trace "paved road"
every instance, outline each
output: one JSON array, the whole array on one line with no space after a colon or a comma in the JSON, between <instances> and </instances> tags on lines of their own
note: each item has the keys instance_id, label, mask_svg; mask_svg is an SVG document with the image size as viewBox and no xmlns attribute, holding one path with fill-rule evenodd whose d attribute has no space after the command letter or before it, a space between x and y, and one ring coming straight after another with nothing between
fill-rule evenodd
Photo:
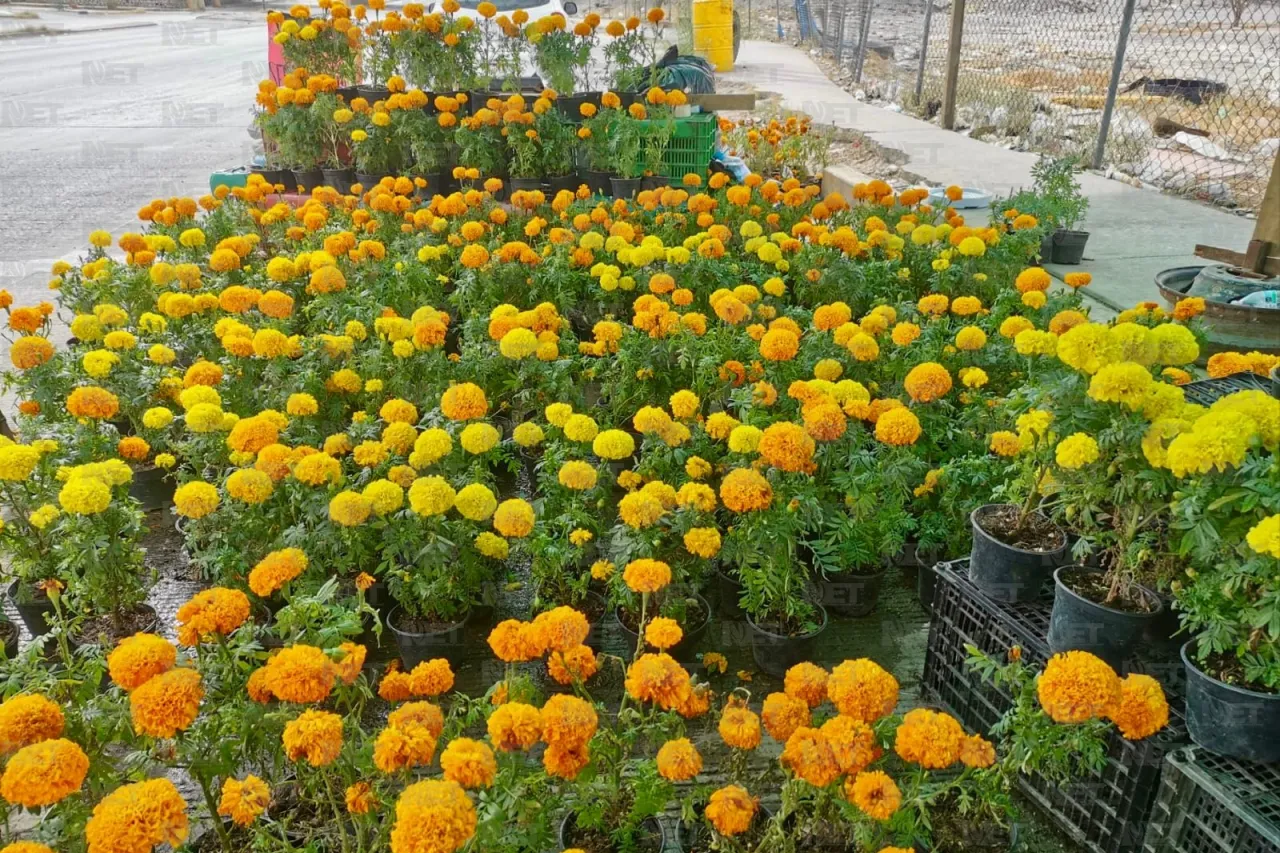
<instances>
[{"instance_id":1,"label":"paved road","mask_svg":"<svg viewBox=\"0 0 1280 853\"><path fill-rule=\"evenodd\" d=\"M86 247L88 232L101 226L116 235L137 225L136 210L151 198L206 193L210 170L248 161L253 144L246 132L256 81L267 75L265 23L255 9L204 13L150 13L128 16L76 17L68 13L39 12L52 29L98 26L131 28L0 39L0 213L0 285L13 292L19 305L46 297L47 272L53 260Z\"/></svg>"}]
</instances>

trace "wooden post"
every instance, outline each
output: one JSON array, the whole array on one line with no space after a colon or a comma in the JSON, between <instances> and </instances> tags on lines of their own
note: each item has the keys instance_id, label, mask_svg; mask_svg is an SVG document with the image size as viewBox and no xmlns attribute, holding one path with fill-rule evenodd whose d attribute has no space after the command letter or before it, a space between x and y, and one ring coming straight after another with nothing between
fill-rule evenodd
<instances>
[{"instance_id":1,"label":"wooden post","mask_svg":"<svg viewBox=\"0 0 1280 853\"><path fill-rule=\"evenodd\" d=\"M954 0L952 8L943 104L942 111L942 127L946 129L954 129L956 100L965 11L965 0Z\"/></svg>"},{"instance_id":2,"label":"wooden post","mask_svg":"<svg viewBox=\"0 0 1280 853\"><path fill-rule=\"evenodd\" d=\"M1195 254L1206 259L1236 266L1267 276L1280 276L1280 152L1272 166L1268 184L1258 215L1252 237L1244 253L1218 247L1199 245L1195 246Z\"/></svg>"}]
</instances>

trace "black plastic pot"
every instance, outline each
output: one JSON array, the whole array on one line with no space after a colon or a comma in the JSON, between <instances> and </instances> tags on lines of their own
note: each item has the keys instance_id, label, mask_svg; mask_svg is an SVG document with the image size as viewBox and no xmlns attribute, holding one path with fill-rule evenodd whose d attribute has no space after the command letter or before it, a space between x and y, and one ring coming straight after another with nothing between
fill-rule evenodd
<instances>
[{"instance_id":1,"label":"black plastic pot","mask_svg":"<svg viewBox=\"0 0 1280 853\"><path fill-rule=\"evenodd\" d=\"M299 188L302 193L309 193L314 189L324 184L324 177L323 170L316 168L309 169L296 169L292 170L294 185Z\"/></svg>"},{"instance_id":2,"label":"black plastic pot","mask_svg":"<svg viewBox=\"0 0 1280 853\"><path fill-rule=\"evenodd\" d=\"M844 573L824 576L819 579L819 587L821 591L821 603L830 614L843 617L865 617L875 610L885 575L884 569L876 573L870 574Z\"/></svg>"},{"instance_id":3,"label":"black plastic pot","mask_svg":"<svg viewBox=\"0 0 1280 853\"><path fill-rule=\"evenodd\" d=\"M704 617L700 623L692 627L681 625L683 636L680 642L666 651L671 657L683 663L695 660L697 651L711 624L711 607L705 598L696 592L688 592L689 596L696 598L703 610ZM628 642L628 648L634 651L639 641L639 635L630 629L620 616L619 611L613 610L612 619Z\"/></svg>"},{"instance_id":4,"label":"black plastic pot","mask_svg":"<svg viewBox=\"0 0 1280 853\"><path fill-rule=\"evenodd\" d=\"M569 95L560 95L555 102L556 108L560 115L570 122L579 124L584 118L581 112L581 106L586 103L593 102L593 93L588 93ZM594 102L598 108L600 95L594 92Z\"/></svg>"},{"instance_id":5,"label":"black plastic pot","mask_svg":"<svg viewBox=\"0 0 1280 853\"><path fill-rule=\"evenodd\" d=\"M143 612L144 616L135 633L155 633L159 624L158 614L154 607L149 604L144 603L137 606L137 610ZM101 639L109 640L104 644L104 651L114 645L110 640L117 642L126 637L111 637L107 635L88 636L71 634L68 638L72 648L92 644L98 644Z\"/></svg>"},{"instance_id":6,"label":"black plastic pot","mask_svg":"<svg viewBox=\"0 0 1280 853\"><path fill-rule=\"evenodd\" d=\"M581 182L586 184L594 195L609 196L612 192L611 180L613 176L610 172L585 169L580 172Z\"/></svg>"},{"instance_id":7,"label":"black plastic pot","mask_svg":"<svg viewBox=\"0 0 1280 853\"><path fill-rule=\"evenodd\" d=\"M1026 550L1010 546L989 535L977 521L991 509L1007 505L987 504L974 510L970 516L973 539L969 570L970 579L990 598L1007 603L1034 601L1039 598L1053 570L1064 562L1066 550L1066 536L1062 535L1062 546L1052 551L1042 552Z\"/></svg>"},{"instance_id":8,"label":"black plastic pot","mask_svg":"<svg viewBox=\"0 0 1280 853\"><path fill-rule=\"evenodd\" d=\"M692 823L687 823L681 819L676 819L674 832L678 848L682 851L690 851L700 844L707 833L708 829L703 818L704 808L700 806L695 809L699 819ZM774 814L773 810L761 803L752 822L753 826L770 821Z\"/></svg>"},{"instance_id":9,"label":"black plastic pot","mask_svg":"<svg viewBox=\"0 0 1280 853\"><path fill-rule=\"evenodd\" d=\"M1271 394L1275 399L1280 399L1280 364L1270 370L1270 382Z\"/></svg>"},{"instance_id":10,"label":"black plastic pot","mask_svg":"<svg viewBox=\"0 0 1280 853\"><path fill-rule=\"evenodd\" d=\"M444 658L456 665L460 663L467 643L467 628L472 616L471 610L459 621L428 632L412 632L401 629L397 624L402 609L395 607L386 618L386 626L392 633L405 668L409 670L421 662L436 658Z\"/></svg>"},{"instance_id":11,"label":"black plastic pot","mask_svg":"<svg viewBox=\"0 0 1280 853\"><path fill-rule=\"evenodd\" d=\"M719 607L719 611L722 616L740 620L744 614L740 604L742 589L741 583L736 576L726 573L724 569L717 567L713 578Z\"/></svg>"},{"instance_id":12,"label":"black plastic pot","mask_svg":"<svg viewBox=\"0 0 1280 853\"><path fill-rule=\"evenodd\" d=\"M932 607L935 597L937 581L937 575L932 566L921 563L917 567L916 588L918 601L926 612L932 613Z\"/></svg>"},{"instance_id":13,"label":"black plastic pot","mask_svg":"<svg viewBox=\"0 0 1280 853\"><path fill-rule=\"evenodd\" d=\"M420 191L424 198L429 198L437 194L443 194L445 190L446 180L446 176L440 172L434 172L421 175L420 177L424 180L426 185Z\"/></svg>"},{"instance_id":14,"label":"black plastic pot","mask_svg":"<svg viewBox=\"0 0 1280 853\"><path fill-rule=\"evenodd\" d=\"M580 178L576 173L567 175L548 178L546 182L548 193L550 197L554 197L559 191L566 190L572 192L576 191L581 182Z\"/></svg>"},{"instance_id":15,"label":"black plastic pot","mask_svg":"<svg viewBox=\"0 0 1280 853\"><path fill-rule=\"evenodd\" d=\"M152 467L135 472L129 488L130 496L139 502L143 511L157 510L171 505L177 484L175 479L164 469Z\"/></svg>"},{"instance_id":16,"label":"black plastic pot","mask_svg":"<svg viewBox=\"0 0 1280 853\"><path fill-rule=\"evenodd\" d=\"M812 660L814 650L818 637L827 629L828 621L826 610L820 604L816 605L820 618L819 627L810 633L796 636L777 634L767 628L759 626L748 613L746 619L750 629L753 658L757 667L767 674L777 678L783 677L788 669L799 663Z\"/></svg>"},{"instance_id":17,"label":"black plastic pot","mask_svg":"<svg viewBox=\"0 0 1280 853\"><path fill-rule=\"evenodd\" d=\"M11 660L18 654L19 648L19 631L18 626L6 619L0 618L0 644L3 648L4 654L6 660Z\"/></svg>"},{"instance_id":18,"label":"black plastic pot","mask_svg":"<svg viewBox=\"0 0 1280 853\"><path fill-rule=\"evenodd\" d=\"M1081 263L1089 236L1089 232L1060 229L1053 234L1053 242L1052 261L1057 264L1074 265Z\"/></svg>"},{"instance_id":19,"label":"black plastic pot","mask_svg":"<svg viewBox=\"0 0 1280 853\"><path fill-rule=\"evenodd\" d=\"M1189 734L1196 744L1218 754L1257 763L1280 763L1280 693L1263 693L1223 683L1201 671L1191 659L1189 651L1195 640L1183 644L1181 655L1187 677L1186 716Z\"/></svg>"},{"instance_id":20,"label":"black plastic pot","mask_svg":"<svg viewBox=\"0 0 1280 853\"><path fill-rule=\"evenodd\" d=\"M658 190L670 186L671 179L664 175L646 175L641 180L641 190Z\"/></svg>"},{"instance_id":21,"label":"black plastic pot","mask_svg":"<svg viewBox=\"0 0 1280 853\"><path fill-rule=\"evenodd\" d=\"M349 193L351 185L355 182L355 174L353 169L346 167L342 168L322 168L323 185L331 187L343 194Z\"/></svg>"},{"instance_id":22,"label":"black plastic pot","mask_svg":"<svg viewBox=\"0 0 1280 853\"><path fill-rule=\"evenodd\" d=\"M363 192L367 192L373 187L380 183L381 179L386 176L379 174L357 172L355 174L355 181L361 185Z\"/></svg>"},{"instance_id":23,"label":"black plastic pot","mask_svg":"<svg viewBox=\"0 0 1280 853\"><path fill-rule=\"evenodd\" d=\"M984 822L973 826L973 833L965 832L963 837L966 845L980 846L984 849L991 849L1005 837L1009 838L1007 850L1011 852L1018 850L1020 832L1018 823L1013 823L1007 828L988 822ZM923 853L932 853L933 849L932 845L923 838L917 838L913 848Z\"/></svg>"},{"instance_id":24,"label":"black plastic pot","mask_svg":"<svg viewBox=\"0 0 1280 853\"><path fill-rule=\"evenodd\" d=\"M1039 252L1039 264L1051 263L1053 259L1054 232L1048 232L1043 236Z\"/></svg>"},{"instance_id":25,"label":"black plastic pot","mask_svg":"<svg viewBox=\"0 0 1280 853\"><path fill-rule=\"evenodd\" d=\"M650 829L654 843L648 846L641 844L636 846L639 853L661 853L667 845L667 836L665 828L662 822L656 818L651 817L646 819L641 825ZM576 817L571 811L561 822L558 835L561 849L571 849L575 838L574 833L576 829Z\"/></svg>"},{"instance_id":26,"label":"black plastic pot","mask_svg":"<svg viewBox=\"0 0 1280 853\"><path fill-rule=\"evenodd\" d=\"M624 178L615 176L610 178L611 189L612 195L616 198L629 199L634 198L640 189L642 179L638 178Z\"/></svg>"},{"instance_id":27,"label":"black plastic pot","mask_svg":"<svg viewBox=\"0 0 1280 853\"><path fill-rule=\"evenodd\" d=\"M372 105L375 101L386 100L390 95L390 91L386 86L361 84L356 87L359 96L365 98Z\"/></svg>"},{"instance_id":28,"label":"black plastic pot","mask_svg":"<svg viewBox=\"0 0 1280 853\"><path fill-rule=\"evenodd\" d=\"M512 192L525 191L543 191L545 188L543 180L539 178L511 178L508 183Z\"/></svg>"},{"instance_id":29,"label":"black plastic pot","mask_svg":"<svg viewBox=\"0 0 1280 853\"><path fill-rule=\"evenodd\" d=\"M284 185L286 190L291 190L293 186L293 176L291 171L287 169L259 168L255 167L252 171L255 174L261 175L265 181L273 186Z\"/></svg>"},{"instance_id":30,"label":"black plastic pot","mask_svg":"<svg viewBox=\"0 0 1280 853\"><path fill-rule=\"evenodd\" d=\"M1114 609L1092 601L1072 589L1069 580L1080 575L1101 575L1101 572L1077 566L1063 566L1054 571L1055 595L1047 638L1051 651L1055 653L1076 650L1087 651L1106 661L1119 671L1124 669L1125 662L1130 661L1137 646L1144 638L1151 623L1163 608L1158 595L1142 586L1143 593L1155 608L1148 613L1128 612Z\"/></svg>"},{"instance_id":31,"label":"black plastic pot","mask_svg":"<svg viewBox=\"0 0 1280 853\"><path fill-rule=\"evenodd\" d=\"M21 581L16 579L8 587L7 594L28 632L34 637L42 636L48 632L56 612L53 604L43 595L30 594L20 595L19 590Z\"/></svg>"},{"instance_id":32,"label":"black plastic pot","mask_svg":"<svg viewBox=\"0 0 1280 853\"><path fill-rule=\"evenodd\" d=\"M359 96L359 86L352 85L340 87L335 90L335 94L347 104L350 104L352 100Z\"/></svg>"}]
</instances>

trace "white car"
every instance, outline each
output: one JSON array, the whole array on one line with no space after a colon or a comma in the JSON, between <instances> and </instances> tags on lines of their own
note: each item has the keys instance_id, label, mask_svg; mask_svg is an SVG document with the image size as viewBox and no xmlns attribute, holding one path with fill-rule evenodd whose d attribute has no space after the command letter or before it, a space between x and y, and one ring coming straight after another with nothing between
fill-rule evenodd
<instances>
[{"instance_id":1,"label":"white car","mask_svg":"<svg viewBox=\"0 0 1280 853\"><path fill-rule=\"evenodd\" d=\"M510 15L518 10L524 10L528 15L531 22L546 16L558 14L567 19L577 14L579 6L572 0L553 0L543 3L529 2L529 0L490 0L497 8L499 15ZM476 10L481 0L459 0L461 8L457 16L474 18L478 16ZM432 2L427 4L426 12L435 12L440 3Z\"/></svg>"}]
</instances>

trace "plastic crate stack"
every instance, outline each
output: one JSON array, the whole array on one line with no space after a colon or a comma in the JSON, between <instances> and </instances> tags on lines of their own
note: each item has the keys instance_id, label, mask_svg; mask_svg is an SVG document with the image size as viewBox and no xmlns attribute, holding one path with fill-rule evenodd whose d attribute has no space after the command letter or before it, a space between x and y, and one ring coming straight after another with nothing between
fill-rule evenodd
<instances>
[{"instance_id":1,"label":"plastic crate stack","mask_svg":"<svg viewBox=\"0 0 1280 853\"><path fill-rule=\"evenodd\" d=\"M1207 406L1230 394L1247 390L1259 390L1268 391L1266 380L1262 377L1249 373L1242 373L1219 378L1196 381L1182 386L1187 401Z\"/></svg>"},{"instance_id":2,"label":"plastic crate stack","mask_svg":"<svg viewBox=\"0 0 1280 853\"><path fill-rule=\"evenodd\" d=\"M664 175L677 183L688 173L705 174L714 153L717 125L715 113L700 113L686 117L675 119L675 130L664 151L662 169Z\"/></svg>"},{"instance_id":3,"label":"plastic crate stack","mask_svg":"<svg viewBox=\"0 0 1280 853\"><path fill-rule=\"evenodd\" d=\"M1024 662L1041 667L1051 655L1045 638L1052 606L1052 593L1034 603L1008 604L992 601L967 579L968 560L935 565L937 579L923 680L924 694L946 708L971 731L987 732L1013 704L1013 696L984 681L966 665L968 644L1002 660L1013 646L1021 647ZM1165 730L1143 741L1127 741L1116 732L1109 736L1107 766L1102 772L1062 787L1037 776L1021 776L1020 786L1072 839L1094 853L1135 853L1142 850L1147 824L1160 787L1162 765L1167 754L1188 741L1178 691L1181 664L1170 658L1131 662L1128 671L1145 671L1164 682L1170 701L1170 724Z\"/></svg>"},{"instance_id":4,"label":"plastic crate stack","mask_svg":"<svg viewBox=\"0 0 1280 853\"><path fill-rule=\"evenodd\" d=\"M1147 831L1144 853L1280 853L1280 765L1250 764L1221 756L1196 747L1174 750L1167 758L1158 798Z\"/></svg>"}]
</instances>

